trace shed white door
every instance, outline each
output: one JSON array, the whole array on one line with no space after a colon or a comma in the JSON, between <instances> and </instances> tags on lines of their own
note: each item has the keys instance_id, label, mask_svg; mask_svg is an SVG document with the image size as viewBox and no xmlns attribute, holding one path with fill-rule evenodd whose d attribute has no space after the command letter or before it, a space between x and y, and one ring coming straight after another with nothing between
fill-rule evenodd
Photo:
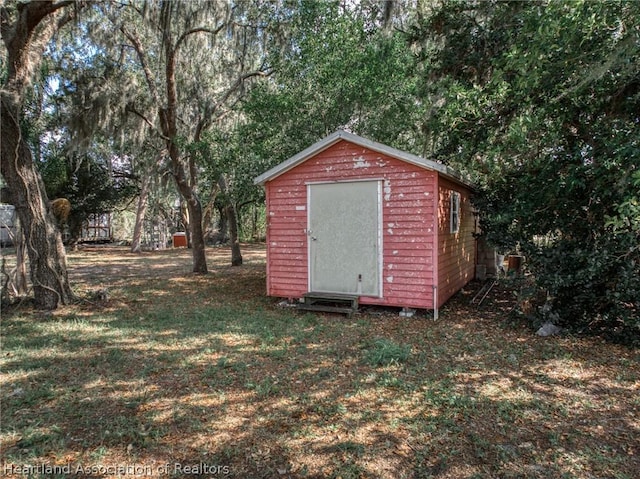
<instances>
[{"instance_id":1,"label":"shed white door","mask_svg":"<svg viewBox=\"0 0 640 479\"><path fill-rule=\"evenodd\" d=\"M370 296L380 296L381 254L381 181L359 181L324 184L313 184L308 186L309 212L308 231L309 253L309 283L310 291L355 294Z\"/></svg>"}]
</instances>

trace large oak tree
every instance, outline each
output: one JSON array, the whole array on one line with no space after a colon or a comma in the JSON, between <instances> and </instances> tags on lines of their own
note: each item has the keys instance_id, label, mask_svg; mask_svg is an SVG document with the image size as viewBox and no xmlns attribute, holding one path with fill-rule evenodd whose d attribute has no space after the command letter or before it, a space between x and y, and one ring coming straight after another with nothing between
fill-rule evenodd
<instances>
[{"instance_id":1,"label":"large oak tree","mask_svg":"<svg viewBox=\"0 0 640 479\"><path fill-rule=\"evenodd\" d=\"M38 70L45 47L58 29L74 17L81 6L73 1L42 1L25 3L7 2L0 7L0 26L3 43L6 50L6 73L0 93L0 152L2 175L7 185L3 192L3 197L15 206L25 236L36 307L46 309L53 309L60 305L69 303L73 295L68 282L65 252L46 193L23 129L23 107L34 73Z\"/></svg>"},{"instance_id":2,"label":"large oak tree","mask_svg":"<svg viewBox=\"0 0 640 479\"><path fill-rule=\"evenodd\" d=\"M435 3L422 11L412 39L425 73L419 96L431 106L424 120L432 157L473 174L483 192L476 198L484 231L500 249L523 252L539 289L547 293L555 320L573 329L615 332L622 338L640 337L640 67L640 5L636 2L483 2L464 1Z\"/></svg>"},{"instance_id":3,"label":"large oak tree","mask_svg":"<svg viewBox=\"0 0 640 479\"><path fill-rule=\"evenodd\" d=\"M260 45L267 22L260 3L241 3L233 5L225 1L158 1L106 3L95 11L95 20L87 30L100 55L107 55L118 74L109 79L116 88L101 87L105 97L100 99L100 91L88 96L82 111L91 111L95 117L115 117L123 114L135 117L147 127L147 134L162 141L176 186L187 207L188 232L193 256L193 272L207 273L203 220L202 187L199 183L203 170L197 155L191 154L188 146L201 140L203 133L229 114L231 108L243 94L246 81L267 74ZM264 8L271 8L267 1Z\"/></svg>"}]
</instances>

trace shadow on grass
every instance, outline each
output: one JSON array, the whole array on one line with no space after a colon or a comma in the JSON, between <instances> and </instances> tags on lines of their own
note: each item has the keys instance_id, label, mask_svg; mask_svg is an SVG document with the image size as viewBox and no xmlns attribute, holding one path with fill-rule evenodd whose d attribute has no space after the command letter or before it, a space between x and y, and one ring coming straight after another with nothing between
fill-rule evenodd
<instances>
[{"instance_id":1,"label":"shadow on grass","mask_svg":"<svg viewBox=\"0 0 640 479\"><path fill-rule=\"evenodd\" d=\"M113 288L110 300L101 306L81 305L43 318L31 311L17 312L3 320L2 395L2 461L6 464L70 464L96 468L92 477L117 477L112 468L138 464L149 468L136 477L199 477L224 476L250 478L275 477L409 478L508 477L632 477L639 468L638 353L611 346L565 338L541 340L522 330L499 330L496 320L503 310L476 312L459 299L449 304L439 324L420 316L409 320L392 315L364 315L352 319L281 311L264 295L264 264L257 260L239 269L218 264L211 275L202 277L182 272L188 258L180 252L159 259L172 265L160 275L146 275L150 257L130 268L140 273L122 278L93 277ZM410 346L410 354L380 366L369 360L380 337L389 345Z\"/></svg>"}]
</instances>

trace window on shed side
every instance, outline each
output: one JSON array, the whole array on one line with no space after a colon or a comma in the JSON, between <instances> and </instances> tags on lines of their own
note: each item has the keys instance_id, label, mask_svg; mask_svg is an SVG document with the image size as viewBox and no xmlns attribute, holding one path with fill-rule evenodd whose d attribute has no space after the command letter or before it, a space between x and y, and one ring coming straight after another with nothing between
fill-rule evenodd
<instances>
[{"instance_id":1,"label":"window on shed side","mask_svg":"<svg viewBox=\"0 0 640 479\"><path fill-rule=\"evenodd\" d=\"M452 191L450 197L450 233L454 234L458 233L460 225L460 193L458 192Z\"/></svg>"}]
</instances>

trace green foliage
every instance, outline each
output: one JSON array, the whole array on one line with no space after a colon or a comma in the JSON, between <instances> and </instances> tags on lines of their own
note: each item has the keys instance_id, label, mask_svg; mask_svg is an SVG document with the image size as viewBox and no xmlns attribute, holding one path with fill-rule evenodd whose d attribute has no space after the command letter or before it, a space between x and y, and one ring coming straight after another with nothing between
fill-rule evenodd
<instances>
[{"instance_id":1,"label":"green foliage","mask_svg":"<svg viewBox=\"0 0 640 479\"><path fill-rule=\"evenodd\" d=\"M107 165L104 160L89 154L73 159L57 154L53 154L42 161L39 166L50 199L65 198L71 203L71 212L68 219L68 225L72 240L77 238L83 223L93 214L98 214L112 211L134 198L138 190L136 178L125 169Z\"/></svg>"},{"instance_id":2,"label":"green foliage","mask_svg":"<svg viewBox=\"0 0 640 479\"><path fill-rule=\"evenodd\" d=\"M411 353L411 346L406 344L399 344L391 340L383 338L378 338L373 343L372 347L365 352L365 361L369 364L375 366L388 366L394 364L398 364L407 361Z\"/></svg>"},{"instance_id":3,"label":"green foliage","mask_svg":"<svg viewBox=\"0 0 640 479\"><path fill-rule=\"evenodd\" d=\"M80 188L97 201L103 185L113 186L103 174L106 163L87 158L71 167L37 141L42 131L61 132L64 116L77 142L86 147L98 127L106 137L119 133L124 143L144 145L157 163L156 133L163 129L159 118L166 114L163 44L187 31L177 55L177 123L171 145L180 145L178 163L188 165L195 193L218 207L231 200L238 210L263 201L263 192L251 179L340 127L452 166L471 177L480 188L475 202L480 211L483 231L502 251L517 250L523 253L540 289L549 293L564 325L578 330L605 331L636 338L640 336L640 116L640 3L610 1L530 2L476 1L418 2L414 9L397 3L298 0L292 3L239 4L229 12L215 2L169 3L177 21L161 36L151 18L159 13L160 3L141 15L134 3L117 6L106 3L90 8L75 32L61 36L49 51L40 73L43 79L54 76L60 86L59 105L53 105L53 82L29 92L29 108L23 119L35 155L41 162L51 196L76 196L71 203L83 204ZM201 25L216 26L229 23L217 36L191 29ZM145 41L142 50L136 53L134 37ZM150 77L138 62L146 55ZM0 76L5 75L6 65L0 61ZM217 185L220 177L227 179L224 187Z\"/></svg>"},{"instance_id":4,"label":"green foliage","mask_svg":"<svg viewBox=\"0 0 640 479\"><path fill-rule=\"evenodd\" d=\"M270 60L276 72L268 81L255 85L243 107L248 121L242 128L241 136L257 158L267 159L264 170L284 160L337 129L344 128L395 146L419 150L418 138L419 108L414 98L415 77L410 74L414 59L401 33L383 28L373 5L365 4L350 9L340 2L302 1L290 20L288 43L273 51Z\"/></svg>"},{"instance_id":5,"label":"green foliage","mask_svg":"<svg viewBox=\"0 0 640 479\"><path fill-rule=\"evenodd\" d=\"M640 63L638 58L640 5L634 2L553 2L549 3L447 2L429 14L414 32L413 41L421 47L422 61L431 74L422 84L422 93L434 106L425 120L434 158L472 174L482 190L475 200L482 213L482 226L489 239L503 250L519 250L525 254L539 286L549 292L564 325L578 330L605 331L628 337L640 338L640 241L638 201L640 197L639 168Z\"/></svg>"}]
</instances>

